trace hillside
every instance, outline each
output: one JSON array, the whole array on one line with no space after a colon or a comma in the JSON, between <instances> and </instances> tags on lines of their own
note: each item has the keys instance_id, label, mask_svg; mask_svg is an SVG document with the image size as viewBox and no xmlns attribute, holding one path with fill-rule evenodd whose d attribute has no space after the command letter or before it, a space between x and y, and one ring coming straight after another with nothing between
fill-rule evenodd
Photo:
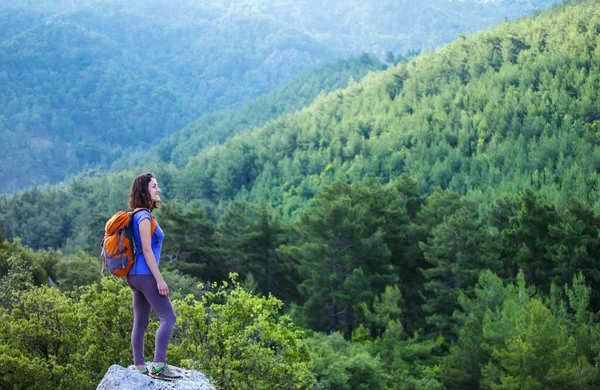
<instances>
[{"instance_id":1,"label":"hillside","mask_svg":"<svg viewBox=\"0 0 600 390\"><path fill-rule=\"evenodd\" d=\"M534 186L555 203L565 202L569 194L576 194L600 208L596 191L597 148L594 133L598 118L597 98L598 80L595 65L598 60L596 18L598 9L591 4L582 12L583 5L566 12L560 6L545 14L502 25L495 30L461 38L445 48L419 56L408 64L370 76L361 83L318 99L312 107L291 117L274 122L259 130L203 152L184 169L176 174L176 196L182 199L207 198L215 201L235 198L244 187L244 198L257 202L265 196L286 209L293 203L299 208L323 185L338 179L349 181L360 180L371 172L386 182L406 171L418 180L420 193L428 193L438 186L473 196L482 201L492 192L513 194L526 186Z\"/></svg>"},{"instance_id":2,"label":"hillside","mask_svg":"<svg viewBox=\"0 0 600 390\"><path fill-rule=\"evenodd\" d=\"M564 204L569 196L576 195L598 210L597 174L600 158L594 131L599 117L597 105L598 78L596 73L598 58L596 22L599 10L594 1L558 6L542 14L503 24L494 30L463 37L447 47L420 55L410 62L383 72L373 73L346 89L319 96L313 105L295 114L279 118L254 131L228 139L224 144L205 149L182 169L164 165L148 166L162 175L164 198L197 205L219 204L235 199L245 199L252 202L267 201L288 216L296 215L322 187L338 179L348 182L360 181L372 173L385 183L405 172L417 179L419 194L430 193L438 187L452 190L476 200L484 209L497 198L532 187L554 204ZM38 247L63 247L68 237L87 234L94 213L123 207L129 173L79 180L63 189L39 190L5 198L0 203L0 216L7 238L21 236L26 244ZM43 223L53 226L41 240L35 210L45 216ZM58 204L91 212L76 217ZM62 227L63 233L54 237L51 231ZM32 215L25 224L21 215Z\"/></svg>"},{"instance_id":3,"label":"hillside","mask_svg":"<svg viewBox=\"0 0 600 390\"><path fill-rule=\"evenodd\" d=\"M487 4L438 0L424 4L416 1L356 2L224 1L210 2L180 1L176 6L163 0L32 1L8 0L0 4L0 131L4 147L0 155L2 191L6 192L60 181L86 169L108 165L126 153L144 150L206 112L236 107L283 84L296 74L337 58L368 52L398 60L408 50L432 48L456 38L459 33L484 28L551 4L553 0L495 2Z\"/></svg>"},{"instance_id":4,"label":"hillside","mask_svg":"<svg viewBox=\"0 0 600 390\"><path fill-rule=\"evenodd\" d=\"M176 8L159 1L136 7L128 2L100 2L57 13L44 10L2 7L0 54L3 60L0 64L0 133L4 146L0 161L4 168L0 174L5 191L59 181L87 167L106 165L126 151L143 150L205 112L232 107L281 85L297 73L334 58L322 45L278 22L254 15L229 14L193 3L183 3Z\"/></svg>"},{"instance_id":5,"label":"hillside","mask_svg":"<svg viewBox=\"0 0 600 390\"><path fill-rule=\"evenodd\" d=\"M349 80L359 80L370 71L383 70L386 66L374 57L364 54L358 57L332 62L299 75L290 82L275 90L250 101L238 109L220 111L204 114L184 127L165 138L157 145L152 147L146 152L127 155L112 165L112 170L128 170L135 166L142 170L147 163L172 163L179 167L183 167L205 147L221 143L230 136L261 127L268 121L285 114L290 114L310 105L319 94L347 87Z\"/></svg>"},{"instance_id":6,"label":"hillside","mask_svg":"<svg viewBox=\"0 0 600 390\"><path fill-rule=\"evenodd\" d=\"M207 199L216 202L240 197L255 202L266 199L288 214L302 208L320 187L336 180L359 181L371 173L386 182L405 172L418 179L420 193L430 193L437 187L453 190L485 204L496 195L513 194L528 186L533 187L555 204L564 204L574 194L600 209L597 191L598 148L595 134L598 118L598 30L596 25L599 9L596 2L584 2L570 7L558 6L539 15L500 25L497 29L462 37L452 44L384 72L375 73L345 90L322 96L309 108L292 116L275 121L252 133L230 139L223 145L205 150L182 170L175 172L173 195L180 200Z\"/></svg>"},{"instance_id":7,"label":"hillside","mask_svg":"<svg viewBox=\"0 0 600 390\"><path fill-rule=\"evenodd\" d=\"M370 2L351 0L341 3L335 0L291 2L285 0L271 1L245 0L237 3L237 7L253 9L283 21L330 47L349 52L364 51L383 56L386 52L403 53L411 50L432 49L452 41L461 33L468 33L491 27L504 20L511 20L547 7L558 2L554 0L433 0L425 1L403 0L381 0Z\"/></svg>"}]
</instances>

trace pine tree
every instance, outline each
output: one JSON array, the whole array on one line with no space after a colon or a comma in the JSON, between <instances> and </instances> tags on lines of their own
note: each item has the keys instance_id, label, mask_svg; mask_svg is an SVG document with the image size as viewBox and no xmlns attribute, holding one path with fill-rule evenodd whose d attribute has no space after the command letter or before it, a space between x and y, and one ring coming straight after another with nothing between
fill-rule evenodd
<instances>
[{"instance_id":1,"label":"pine tree","mask_svg":"<svg viewBox=\"0 0 600 390\"><path fill-rule=\"evenodd\" d=\"M258 206L244 202L235 202L229 206L221 217L217 226L220 233L222 245L226 253L226 261L229 269L242 275L251 274L256 280L262 295L267 296L271 293L286 302L298 297L295 286L298 282L296 268L293 263L286 262L277 254L276 249L288 240L288 227L282 223L279 217L273 213L272 209L265 204Z\"/></svg>"},{"instance_id":2,"label":"pine tree","mask_svg":"<svg viewBox=\"0 0 600 390\"><path fill-rule=\"evenodd\" d=\"M558 222L558 215L553 205L548 204L534 194L531 189L525 189L519 197L519 210L516 216L510 218L510 227L502 231L503 242L508 256L513 259L513 276L516 276L516 270L521 267L524 271L527 279L530 283L547 291L550 286L549 282L552 274L554 265L547 257L547 250L553 242L549 233L550 226Z\"/></svg>"},{"instance_id":3,"label":"pine tree","mask_svg":"<svg viewBox=\"0 0 600 390\"><path fill-rule=\"evenodd\" d=\"M452 327L452 313L459 308L458 298L460 291L469 294L477 282L480 272L486 269L496 272L502 269L496 246L482 224L478 219L474 204L469 204L462 207L453 214L445 218L442 223L434 228L427 243L420 243L428 268L421 270L427 281L424 285L426 299L424 310L428 315L427 322L447 337L451 337Z\"/></svg>"},{"instance_id":4,"label":"pine tree","mask_svg":"<svg viewBox=\"0 0 600 390\"><path fill-rule=\"evenodd\" d=\"M331 333L342 327L345 331L345 336L349 338L355 325L354 314L354 307L361 302L372 302L373 297L386 285L392 284L396 281L390 261L390 251L384 241L384 234L378 226L379 216L370 214L369 200L370 196L369 190L356 185L352 186L336 181L333 185L324 188L315 198L313 206L302 214L299 226L301 240L293 245L284 245L278 251L288 259L297 262L303 281L298 287L305 298L304 309L309 314L310 324L316 330L327 330ZM358 290L362 290L361 294L355 294Z\"/></svg>"},{"instance_id":5,"label":"pine tree","mask_svg":"<svg viewBox=\"0 0 600 390\"><path fill-rule=\"evenodd\" d=\"M219 248L216 228L214 223L208 218L205 210L200 208L184 211L181 204L175 203L161 206L160 215L156 215L161 227L167 233L163 245L161 262L190 275L203 280L221 280L227 277L229 270L223 266L221 260L223 251Z\"/></svg>"}]
</instances>

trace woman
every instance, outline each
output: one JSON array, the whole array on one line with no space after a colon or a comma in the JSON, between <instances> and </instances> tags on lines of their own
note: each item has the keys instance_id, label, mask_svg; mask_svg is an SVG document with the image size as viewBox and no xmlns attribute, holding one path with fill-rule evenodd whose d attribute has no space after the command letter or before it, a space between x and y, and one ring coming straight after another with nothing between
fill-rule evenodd
<instances>
[{"instance_id":1,"label":"woman","mask_svg":"<svg viewBox=\"0 0 600 390\"><path fill-rule=\"evenodd\" d=\"M162 229L156 224L152 235L153 216L151 212L160 206L160 191L156 178L152 173L139 175L134 179L129 196L129 207L134 209L143 208L133 214L134 238L138 254L133 267L127 277L127 281L133 292L134 321L131 339L135 366L140 373L156 378L166 380L176 380L182 378L172 372L166 364L166 351L176 319L168 294L168 287L159 270L161 248L164 235ZM149 371L146 367L144 357L144 340L145 332L150 320L150 312L152 308L156 311L160 319L160 325L156 333L154 361Z\"/></svg>"}]
</instances>

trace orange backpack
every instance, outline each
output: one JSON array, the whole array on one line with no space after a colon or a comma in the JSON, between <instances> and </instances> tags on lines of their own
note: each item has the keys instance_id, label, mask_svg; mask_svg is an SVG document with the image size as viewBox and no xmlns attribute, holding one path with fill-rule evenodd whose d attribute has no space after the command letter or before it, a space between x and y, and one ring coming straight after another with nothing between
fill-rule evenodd
<instances>
[{"instance_id":1,"label":"orange backpack","mask_svg":"<svg viewBox=\"0 0 600 390\"><path fill-rule=\"evenodd\" d=\"M148 209L138 208L133 211L126 212L121 210L108 220L105 226L105 234L102 243L102 250L101 257L103 261L102 271L105 265L114 276L127 276L142 248L136 251L133 230L133 215L139 211ZM151 235L155 233L156 222L151 213Z\"/></svg>"}]
</instances>

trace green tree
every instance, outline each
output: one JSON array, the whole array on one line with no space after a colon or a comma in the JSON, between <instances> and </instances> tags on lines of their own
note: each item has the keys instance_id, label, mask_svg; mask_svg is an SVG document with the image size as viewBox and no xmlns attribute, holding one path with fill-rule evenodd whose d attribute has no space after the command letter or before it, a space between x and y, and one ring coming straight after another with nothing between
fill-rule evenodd
<instances>
[{"instance_id":1,"label":"green tree","mask_svg":"<svg viewBox=\"0 0 600 390\"><path fill-rule=\"evenodd\" d=\"M338 389L350 390L367 389L388 389L387 382L389 378L379 357L371 355L366 347L345 340L342 334L336 332L329 335L318 333L313 334L307 341L311 355L310 370L315 374L319 388L331 390Z\"/></svg>"},{"instance_id":2,"label":"green tree","mask_svg":"<svg viewBox=\"0 0 600 390\"><path fill-rule=\"evenodd\" d=\"M502 269L496 246L483 225L479 220L473 204L467 204L459 209L453 214L445 218L442 223L433 228L431 235L427 243L420 243L428 267L422 270L427 281L424 285L426 299L424 310L428 315L427 320L434 330L440 332L447 337L451 337L453 332L452 321L452 313L459 308L458 296L462 292L469 294L479 278L480 271L487 269L497 273Z\"/></svg>"},{"instance_id":3,"label":"green tree","mask_svg":"<svg viewBox=\"0 0 600 390\"><path fill-rule=\"evenodd\" d=\"M597 308L599 304L600 292L600 273L595 264L595 260L600 254L600 241L598 228L599 218L592 208L576 198L571 198L565 208L561 211L559 219L556 223L549 226L548 233L551 238L551 243L547 249L547 257L553 264L552 280L561 285L570 283L577 274L581 273L592 287L592 307Z\"/></svg>"},{"instance_id":4,"label":"green tree","mask_svg":"<svg viewBox=\"0 0 600 390\"><path fill-rule=\"evenodd\" d=\"M167 267L176 269L198 279L207 280L221 280L228 274L228 270L220 264L222 256L218 244L218 234L215 224L209 219L205 210L200 208L184 211L182 204L174 203L160 207L160 213L157 217L161 227L166 233L161 256L161 262L165 263Z\"/></svg>"},{"instance_id":5,"label":"green tree","mask_svg":"<svg viewBox=\"0 0 600 390\"><path fill-rule=\"evenodd\" d=\"M494 349L492 354L493 362L485 367L484 374L499 370L499 383L491 383L491 388L504 389L579 388L588 388L587 384L593 372L592 366L588 363L585 357L578 355L575 340L568 332L565 326L556 320L552 314L539 299L534 298L518 307L505 306L502 323L510 326L510 334L506 334L505 347ZM497 329L501 325L497 323L493 325L488 321L484 321L484 336L489 328Z\"/></svg>"},{"instance_id":6,"label":"green tree","mask_svg":"<svg viewBox=\"0 0 600 390\"><path fill-rule=\"evenodd\" d=\"M217 227L221 237L223 247L227 252L227 262L231 271L244 275L252 274L259 285L260 291L265 297L270 293L287 302L292 298L298 298L294 286L298 284L297 271L292 264L284 262L275 250L288 239L288 229L266 204L259 206L244 202L235 202L228 207L220 218Z\"/></svg>"},{"instance_id":7,"label":"green tree","mask_svg":"<svg viewBox=\"0 0 600 390\"><path fill-rule=\"evenodd\" d=\"M32 270L28 263L24 260L21 254L15 254L7 259L8 272L0 278L0 307L11 309L10 308L13 304L19 300L19 296L25 291L33 287L33 275Z\"/></svg>"},{"instance_id":8,"label":"green tree","mask_svg":"<svg viewBox=\"0 0 600 390\"><path fill-rule=\"evenodd\" d=\"M552 244L552 238L549 233L550 226L558 223L558 215L553 205L547 203L534 194L532 190L526 188L519 197L519 209L517 215L510 218L510 227L502 231L503 243L507 250L508 255L513 259L513 276L516 276L516 270L522 267L529 282L534 285L548 291L550 286L549 282L553 271L554 265L547 256L547 250Z\"/></svg>"},{"instance_id":9,"label":"green tree","mask_svg":"<svg viewBox=\"0 0 600 390\"><path fill-rule=\"evenodd\" d=\"M8 312L4 312L0 324L0 363L8 370L0 379L2 387L21 389L29 388L50 389L70 389L75 388L88 389L97 384L98 374L91 375L82 365L82 340L85 327L88 323L89 313L84 306L75 303L57 289L50 287L42 287L26 290Z\"/></svg>"},{"instance_id":10,"label":"green tree","mask_svg":"<svg viewBox=\"0 0 600 390\"><path fill-rule=\"evenodd\" d=\"M458 298L460 309L454 312L453 316L457 326L458 340L450 345L448 356L443 361L440 368L440 375L445 387L452 389L459 389L468 388L479 389L482 378L482 368L490 359L491 353L486 346L486 341L483 335L483 319L488 311L495 312L503 303L506 296L506 289L501 279L489 270L482 270L478 282L474 289L471 297L467 296L464 292L460 292Z\"/></svg>"},{"instance_id":11,"label":"green tree","mask_svg":"<svg viewBox=\"0 0 600 390\"><path fill-rule=\"evenodd\" d=\"M346 337L350 337L355 322L354 306L361 302L370 302L381 286L396 281L389 259L391 253L384 241L384 234L378 226L382 216L370 214L369 202L371 195L370 190L357 185L350 186L338 181L329 187L325 187L315 198L314 206L302 214L298 229L302 235L301 242L295 245L284 245L278 250L287 258L298 263L303 282L298 287L306 299L304 309L310 313L310 324L315 330L328 329L331 334L341 327L345 329ZM362 287L361 294L352 294L360 284Z\"/></svg>"},{"instance_id":12,"label":"green tree","mask_svg":"<svg viewBox=\"0 0 600 390\"><path fill-rule=\"evenodd\" d=\"M375 297L371 311L366 305L362 305L367 320L367 324L371 327L370 338L361 339L361 328L357 329L353 337L353 341L362 341L371 351L381 358L382 363L387 369L389 374L388 381L389 388L417 389L437 389L442 387L438 378L437 369L433 366L436 362L435 356L439 351L444 341L441 337L435 338L422 338L417 332L411 337L406 333L402 321L402 298L400 290L397 286L387 286L384 292L379 296Z\"/></svg>"},{"instance_id":13,"label":"green tree","mask_svg":"<svg viewBox=\"0 0 600 390\"><path fill-rule=\"evenodd\" d=\"M71 290L75 287L89 285L95 282L99 282L101 278L100 270L102 260L99 260L97 256L91 256L80 250L73 254L65 256L59 258L56 267L56 282L63 291Z\"/></svg>"}]
</instances>

